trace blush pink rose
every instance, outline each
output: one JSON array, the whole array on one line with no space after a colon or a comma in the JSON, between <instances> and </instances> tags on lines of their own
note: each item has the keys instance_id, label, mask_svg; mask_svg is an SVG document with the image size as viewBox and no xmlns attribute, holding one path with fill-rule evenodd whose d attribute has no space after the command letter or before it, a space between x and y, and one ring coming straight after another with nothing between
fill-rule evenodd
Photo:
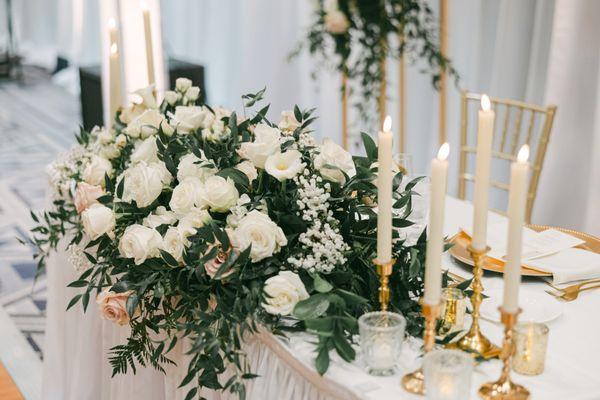
<instances>
[{"instance_id":1,"label":"blush pink rose","mask_svg":"<svg viewBox=\"0 0 600 400\"><path fill-rule=\"evenodd\" d=\"M100 309L101 314L104 319L114 322L122 326L128 324L130 319L126 309L126 304L127 300L132 293L132 291L117 293L104 289L97 297L96 301Z\"/></svg>"},{"instance_id":2,"label":"blush pink rose","mask_svg":"<svg viewBox=\"0 0 600 400\"><path fill-rule=\"evenodd\" d=\"M219 250L214 258L208 261L204 265L205 271L209 277L214 278L217 272L223 263L227 260L231 250L227 251L223 251L221 246L219 244ZM226 277L233 273L233 270L231 270L221 275L221 279ZM207 249L206 253L210 252L216 245L213 244Z\"/></svg>"},{"instance_id":3,"label":"blush pink rose","mask_svg":"<svg viewBox=\"0 0 600 400\"><path fill-rule=\"evenodd\" d=\"M97 202L97 198L98 198L105 194L104 190L99 186L91 185L85 182L78 182L75 194L74 203L76 207L77 212L80 213L87 209L91 205Z\"/></svg>"}]
</instances>

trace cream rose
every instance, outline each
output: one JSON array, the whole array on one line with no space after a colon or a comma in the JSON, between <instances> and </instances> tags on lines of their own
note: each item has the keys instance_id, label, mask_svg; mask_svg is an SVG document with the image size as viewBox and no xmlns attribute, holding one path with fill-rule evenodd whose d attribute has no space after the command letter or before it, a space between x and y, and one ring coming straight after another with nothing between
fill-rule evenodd
<instances>
[{"instance_id":1,"label":"cream rose","mask_svg":"<svg viewBox=\"0 0 600 400\"><path fill-rule=\"evenodd\" d=\"M161 122L160 127L162 131L163 134L169 137L171 137L174 133L175 132L174 128L170 125L166 119Z\"/></svg>"},{"instance_id":2,"label":"cream rose","mask_svg":"<svg viewBox=\"0 0 600 400\"><path fill-rule=\"evenodd\" d=\"M200 188L199 197L202 205L208 207L212 211L221 212L225 212L235 205L239 197L239 194L235 186L233 181L229 178L226 179L217 175L209 176Z\"/></svg>"},{"instance_id":3,"label":"cream rose","mask_svg":"<svg viewBox=\"0 0 600 400\"><path fill-rule=\"evenodd\" d=\"M338 10L332 10L326 14L324 18L325 26L326 30L333 34L341 34L345 33L348 29L350 25L347 17L342 11Z\"/></svg>"},{"instance_id":4,"label":"cream rose","mask_svg":"<svg viewBox=\"0 0 600 400\"><path fill-rule=\"evenodd\" d=\"M287 240L281 228L270 219L268 215L264 214L257 210L252 210L239 220L237 227L232 231L231 240L234 247L242 251L251 246L250 255L252 262L257 262L271 256L279 251L281 247L287 245Z\"/></svg>"},{"instance_id":5,"label":"cream rose","mask_svg":"<svg viewBox=\"0 0 600 400\"><path fill-rule=\"evenodd\" d=\"M297 175L304 169L305 165L302 161L300 152L296 150L289 150L283 153L276 153L268 157L265 163L265 170L272 176L281 181L295 177Z\"/></svg>"},{"instance_id":6,"label":"cream rose","mask_svg":"<svg viewBox=\"0 0 600 400\"><path fill-rule=\"evenodd\" d=\"M122 326L128 324L130 320L130 316L128 315L126 306L127 300L133 292L129 291L120 293L113 292L106 288L97 297L96 301L100 309L100 313L104 319L114 322Z\"/></svg>"},{"instance_id":7,"label":"cream rose","mask_svg":"<svg viewBox=\"0 0 600 400\"><path fill-rule=\"evenodd\" d=\"M191 86L185 93L185 98L189 101L196 101L198 98L200 93L200 89L199 87Z\"/></svg>"},{"instance_id":8,"label":"cream rose","mask_svg":"<svg viewBox=\"0 0 600 400\"><path fill-rule=\"evenodd\" d=\"M171 177L163 163L147 163L142 161L124 171L123 175L124 183L124 187L122 199L127 202L135 200L138 207L146 207L156 200L161 193L164 187L170 183Z\"/></svg>"},{"instance_id":9,"label":"cream rose","mask_svg":"<svg viewBox=\"0 0 600 400\"><path fill-rule=\"evenodd\" d=\"M254 132L255 138L254 142L245 142L241 144L239 151L238 151L241 157L249 160L258 168L264 169L267 157L275 153L280 151L280 141L281 133L277 128L273 128L265 124L258 124L255 128Z\"/></svg>"},{"instance_id":10,"label":"cream rose","mask_svg":"<svg viewBox=\"0 0 600 400\"><path fill-rule=\"evenodd\" d=\"M319 153L314 160L314 166L321 174L324 179L343 184L345 183L345 177L342 171L350 177L354 176L356 172L355 166L351 154L329 139L325 139L323 143L319 148Z\"/></svg>"},{"instance_id":11,"label":"cream rose","mask_svg":"<svg viewBox=\"0 0 600 400\"><path fill-rule=\"evenodd\" d=\"M91 159L85 168L82 177L85 182L91 185L104 187L105 181L105 174L111 176L113 171L112 164L106 159L97 155L92 155Z\"/></svg>"},{"instance_id":12,"label":"cream rose","mask_svg":"<svg viewBox=\"0 0 600 400\"><path fill-rule=\"evenodd\" d=\"M203 126L204 118L211 112L200 106L178 106L175 109L175 113L171 117L171 125L176 127L178 133L183 134L188 134L197 130Z\"/></svg>"},{"instance_id":13,"label":"cream rose","mask_svg":"<svg viewBox=\"0 0 600 400\"><path fill-rule=\"evenodd\" d=\"M126 135L122 134L119 134L115 139L115 146L120 149L124 148L127 144L127 139Z\"/></svg>"},{"instance_id":14,"label":"cream rose","mask_svg":"<svg viewBox=\"0 0 600 400\"><path fill-rule=\"evenodd\" d=\"M105 145L111 143L113 139L113 134L110 130L96 126L92 129L92 135L96 135L98 143Z\"/></svg>"},{"instance_id":15,"label":"cream rose","mask_svg":"<svg viewBox=\"0 0 600 400\"><path fill-rule=\"evenodd\" d=\"M140 137L144 139L157 133L160 126L165 117L160 112L155 109L147 109L140 115L133 120L124 130L127 135L134 138Z\"/></svg>"},{"instance_id":16,"label":"cream rose","mask_svg":"<svg viewBox=\"0 0 600 400\"><path fill-rule=\"evenodd\" d=\"M190 211L192 207L199 206L202 202L200 196L200 188L202 184L199 178L193 177L187 177L176 186L173 191L169 206L176 214L183 215Z\"/></svg>"},{"instance_id":17,"label":"cream rose","mask_svg":"<svg viewBox=\"0 0 600 400\"><path fill-rule=\"evenodd\" d=\"M281 119L278 125L278 128L285 133L290 134L294 132L297 128L301 126L300 122L296 120L294 113L291 111L283 111L281 114Z\"/></svg>"},{"instance_id":18,"label":"cream rose","mask_svg":"<svg viewBox=\"0 0 600 400\"><path fill-rule=\"evenodd\" d=\"M133 258L136 265L140 265L148 258L158 257L161 254L159 250L162 246L162 236L154 229L137 224L127 226L119 242L119 251L121 256L125 258Z\"/></svg>"},{"instance_id":19,"label":"cream rose","mask_svg":"<svg viewBox=\"0 0 600 400\"><path fill-rule=\"evenodd\" d=\"M97 203L92 205L82 212L81 217L82 222L85 233L93 240L94 240L105 234L106 234L112 237L116 222L116 218L113 210L101 204Z\"/></svg>"},{"instance_id":20,"label":"cream rose","mask_svg":"<svg viewBox=\"0 0 600 400\"><path fill-rule=\"evenodd\" d=\"M181 77L176 79L175 86L177 91L184 93L192 86L192 82L190 79Z\"/></svg>"},{"instance_id":21,"label":"cream rose","mask_svg":"<svg viewBox=\"0 0 600 400\"><path fill-rule=\"evenodd\" d=\"M256 168L252 163L252 162L246 160L241 162L235 166L236 169L244 173L247 177L250 183L258 177L257 169Z\"/></svg>"},{"instance_id":22,"label":"cream rose","mask_svg":"<svg viewBox=\"0 0 600 400\"><path fill-rule=\"evenodd\" d=\"M264 292L266 294L264 303L262 305L266 312L275 315L290 315L298 302L310 298L303 283L296 273L289 271L280 271L279 274L270 278L265 281Z\"/></svg>"},{"instance_id":23,"label":"cream rose","mask_svg":"<svg viewBox=\"0 0 600 400\"><path fill-rule=\"evenodd\" d=\"M105 191L100 186L90 185L85 182L79 182L75 193L74 202L77 212L80 213L93 204L97 202L97 198L105 194Z\"/></svg>"},{"instance_id":24,"label":"cream rose","mask_svg":"<svg viewBox=\"0 0 600 400\"><path fill-rule=\"evenodd\" d=\"M218 172L215 168L208 167L209 163L205 157L199 158L194 153L190 153L181 157L177 169L177 180L182 181L188 177L195 177L203 181L209 176L211 176Z\"/></svg>"},{"instance_id":25,"label":"cream rose","mask_svg":"<svg viewBox=\"0 0 600 400\"><path fill-rule=\"evenodd\" d=\"M133 104L128 107L123 108L119 118L124 124L128 124L132 122L136 118L143 113L147 108L140 104Z\"/></svg>"},{"instance_id":26,"label":"cream rose","mask_svg":"<svg viewBox=\"0 0 600 400\"><path fill-rule=\"evenodd\" d=\"M180 218L178 226L180 229L191 234L195 234L195 229L199 228L203 226L211 220L212 218L207 210L196 207L192 207L187 214Z\"/></svg>"},{"instance_id":27,"label":"cream rose","mask_svg":"<svg viewBox=\"0 0 600 400\"><path fill-rule=\"evenodd\" d=\"M183 259L183 253L185 249L187 243L189 243L185 236L181 230L175 227L170 227L166 232L162 240L162 249L170 254L180 263Z\"/></svg>"},{"instance_id":28,"label":"cream rose","mask_svg":"<svg viewBox=\"0 0 600 400\"><path fill-rule=\"evenodd\" d=\"M157 138L154 136L146 139L140 142L136 143L134 151L132 153L130 158L133 163L144 161L148 163L159 162L158 153L158 148L156 142Z\"/></svg>"},{"instance_id":29,"label":"cream rose","mask_svg":"<svg viewBox=\"0 0 600 400\"><path fill-rule=\"evenodd\" d=\"M173 105L178 101L178 94L174 91L166 91L164 95L165 100L168 104L172 106Z\"/></svg>"},{"instance_id":30,"label":"cream rose","mask_svg":"<svg viewBox=\"0 0 600 400\"><path fill-rule=\"evenodd\" d=\"M144 88L138 89L134 93L141 97L142 102L141 104L147 108L152 109L157 109L158 107L157 101L155 95L155 85L152 84Z\"/></svg>"},{"instance_id":31,"label":"cream rose","mask_svg":"<svg viewBox=\"0 0 600 400\"><path fill-rule=\"evenodd\" d=\"M177 222L177 218L174 212L167 210L164 206L160 206L156 208L153 214L148 215L142 222L143 225L152 228L156 228L162 225L171 225Z\"/></svg>"}]
</instances>

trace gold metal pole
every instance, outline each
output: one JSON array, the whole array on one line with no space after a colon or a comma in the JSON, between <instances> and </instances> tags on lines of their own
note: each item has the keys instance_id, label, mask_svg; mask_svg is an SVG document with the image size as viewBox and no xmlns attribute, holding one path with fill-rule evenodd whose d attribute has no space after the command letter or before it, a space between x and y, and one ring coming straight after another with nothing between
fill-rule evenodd
<instances>
[{"instance_id":1,"label":"gold metal pole","mask_svg":"<svg viewBox=\"0 0 600 400\"><path fill-rule=\"evenodd\" d=\"M387 311L390 298L389 280L389 276L392 274L393 266L396 260L392 259L387 262L381 262L376 259L372 261L376 266L376 271L379 276L380 280L379 295L379 299L381 307L381 311Z\"/></svg>"},{"instance_id":2,"label":"gold metal pole","mask_svg":"<svg viewBox=\"0 0 600 400\"><path fill-rule=\"evenodd\" d=\"M441 71L439 102L439 144L441 145L447 141L447 133L446 129L447 121L447 74L445 71ZM447 39L448 29L447 25L448 15L448 0L440 0L440 50L443 56L447 57Z\"/></svg>"},{"instance_id":3,"label":"gold metal pole","mask_svg":"<svg viewBox=\"0 0 600 400\"><path fill-rule=\"evenodd\" d=\"M347 79L347 75L344 71L342 74L342 135L342 145L344 149L348 150L348 92Z\"/></svg>"},{"instance_id":4,"label":"gold metal pole","mask_svg":"<svg viewBox=\"0 0 600 400\"><path fill-rule=\"evenodd\" d=\"M398 139L400 153L405 153L405 141L406 135L405 131L406 127L406 89L405 72L406 64L404 56L399 57L399 77L398 75L399 89L399 141ZM404 35L400 34L399 42L403 42L403 36Z\"/></svg>"}]
</instances>

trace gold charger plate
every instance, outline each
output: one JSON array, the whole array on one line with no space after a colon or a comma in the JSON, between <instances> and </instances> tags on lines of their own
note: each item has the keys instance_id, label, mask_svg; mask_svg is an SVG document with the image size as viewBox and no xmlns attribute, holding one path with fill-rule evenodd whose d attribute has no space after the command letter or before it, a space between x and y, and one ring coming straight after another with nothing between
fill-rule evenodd
<instances>
[{"instance_id":1,"label":"gold charger plate","mask_svg":"<svg viewBox=\"0 0 600 400\"><path fill-rule=\"evenodd\" d=\"M528 225L527 227L537 232L543 231L547 229L555 229L581 239L586 242L576 247L600 254L600 238L585 233L567 229L548 226L534 225ZM448 250L452 257L465 264L473 266L473 261L467 249L467 247L471 240L467 234L461 231L449 241L455 245ZM503 273L504 262L495 258L487 257L486 261L483 266L483 270L492 272ZM522 265L521 272L523 276L546 277L552 276L552 273L530 267L526 265Z\"/></svg>"}]
</instances>

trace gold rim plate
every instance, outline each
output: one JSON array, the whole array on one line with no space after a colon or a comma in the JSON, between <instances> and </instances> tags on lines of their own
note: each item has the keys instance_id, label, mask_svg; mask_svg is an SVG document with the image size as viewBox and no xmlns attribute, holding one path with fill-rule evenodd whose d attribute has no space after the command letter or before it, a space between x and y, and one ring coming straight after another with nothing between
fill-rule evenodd
<instances>
[{"instance_id":1,"label":"gold rim plate","mask_svg":"<svg viewBox=\"0 0 600 400\"><path fill-rule=\"evenodd\" d=\"M600 254L600 238L584 233L567 229L548 226L536 225L528 225L527 227L538 232L548 229L554 229L571 235L585 241L586 242L577 247ZM468 235L461 231L450 240L453 245L449 251L452 257L461 262L468 265L473 266L473 261L467 249L470 239ZM503 273L504 262L494 258L487 257L486 261L483 266L483 270L492 272ZM521 272L523 276L544 277L551 277L552 273L532 268L522 264Z\"/></svg>"}]
</instances>

